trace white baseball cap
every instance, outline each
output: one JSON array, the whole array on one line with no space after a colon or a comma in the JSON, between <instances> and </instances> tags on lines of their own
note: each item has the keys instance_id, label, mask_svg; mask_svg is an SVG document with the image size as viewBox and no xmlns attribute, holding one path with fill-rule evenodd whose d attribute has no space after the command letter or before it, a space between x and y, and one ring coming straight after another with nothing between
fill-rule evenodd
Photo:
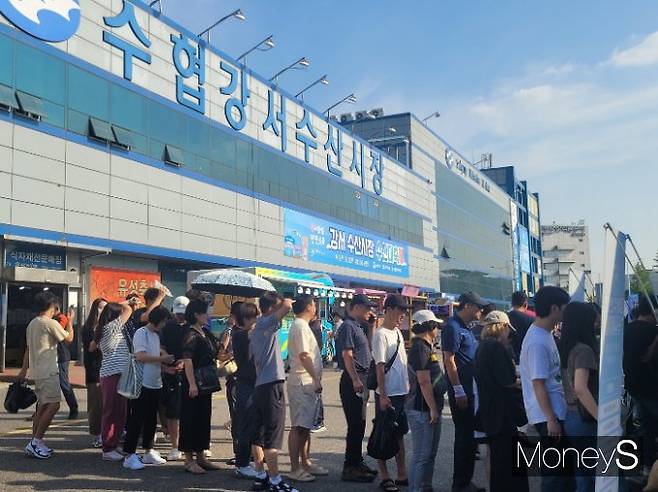
<instances>
[{"instance_id":1,"label":"white baseball cap","mask_svg":"<svg viewBox=\"0 0 658 492\"><path fill-rule=\"evenodd\" d=\"M189 303L190 302L188 298L184 296L179 296L174 299L173 304L173 309L172 309L174 314L185 314L186 309Z\"/></svg>"},{"instance_id":2,"label":"white baseball cap","mask_svg":"<svg viewBox=\"0 0 658 492\"><path fill-rule=\"evenodd\" d=\"M429 321L434 321L438 323L443 323L443 321L437 318L434 313L430 310L424 309L426 310L420 310L415 312L412 316L412 322L415 324L422 324Z\"/></svg>"}]
</instances>

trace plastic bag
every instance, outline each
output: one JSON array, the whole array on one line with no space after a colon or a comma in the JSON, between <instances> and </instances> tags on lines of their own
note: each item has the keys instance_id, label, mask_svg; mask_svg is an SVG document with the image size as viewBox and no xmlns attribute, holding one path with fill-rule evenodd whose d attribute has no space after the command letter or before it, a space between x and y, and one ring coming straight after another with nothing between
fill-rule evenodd
<instances>
[{"instance_id":1,"label":"plastic bag","mask_svg":"<svg viewBox=\"0 0 658 492\"><path fill-rule=\"evenodd\" d=\"M27 409L37 401L36 393L24 382L15 382L10 385L7 391L4 403L4 406L7 412L16 414L20 409Z\"/></svg>"},{"instance_id":2,"label":"plastic bag","mask_svg":"<svg viewBox=\"0 0 658 492\"><path fill-rule=\"evenodd\" d=\"M125 368L120 377L117 387L117 393L129 399L138 399L141 393L143 377L143 366L141 363L137 362L132 352Z\"/></svg>"},{"instance_id":3,"label":"plastic bag","mask_svg":"<svg viewBox=\"0 0 658 492\"><path fill-rule=\"evenodd\" d=\"M392 408L388 408L385 413L379 413L373 422L374 424L372 432L368 441L367 449L368 455L375 459L383 460L387 460L396 456L399 451L399 446L395 431L397 426L396 421L396 416L395 412Z\"/></svg>"}]
</instances>

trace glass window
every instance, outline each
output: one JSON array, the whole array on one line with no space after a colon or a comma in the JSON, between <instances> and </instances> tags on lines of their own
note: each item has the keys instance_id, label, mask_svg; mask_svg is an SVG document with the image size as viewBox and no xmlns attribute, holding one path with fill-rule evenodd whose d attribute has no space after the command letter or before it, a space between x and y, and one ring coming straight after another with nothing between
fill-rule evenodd
<instances>
[{"instance_id":1,"label":"glass window","mask_svg":"<svg viewBox=\"0 0 658 492\"><path fill-rule=\"evenodd\" d=\"M0 63L0 83L10 86L13 86L14 79L13 74L14 57L13 56L14 43L8 36L0 35L0 59L3 63Z\"/></svg>"},{"instance_id":2,"label":"glass window","mask_svg":"<svg viewBox=\"0 0 658 492\"><path fill-rule=\"evenodd\" d=\"M16 86L19 90L49 101L65 105L65 63L42 52L17 42L16 49L16 58L22 62L16 64Z\"/></svg>"},{"instance_id":3,"label":"glass window","mask_svg":"<svg viewBox=\"0 0 658 492\"><path fill-rule=\"evenodd\" d=\"M101 120L106 121L110 121L109 100L109 83L101 78L73 66L69 66L68 104L70 108L87 114Z\"/></svg>"},{"instance_id":4,"label":"glass window","mask_svg":"<svg viewBox=\"0 0 658 492\"><path fill-rule=\"evenodd\" d=\"M136 93L116 84L111 84L110 93L111 102L112 102L110 109L111 115L110 121L119 126L144 135L148 133L146 121L147 114L145 98Z\"/></svg>"}]
</instances>

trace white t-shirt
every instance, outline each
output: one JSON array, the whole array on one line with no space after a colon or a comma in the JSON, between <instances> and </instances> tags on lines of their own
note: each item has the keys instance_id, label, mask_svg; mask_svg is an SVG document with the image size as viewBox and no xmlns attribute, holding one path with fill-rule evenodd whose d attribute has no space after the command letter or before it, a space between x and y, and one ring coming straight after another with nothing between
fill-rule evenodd
<instances>
[{"instance_id":1,"label":"white t-shirt","mask_svg":"<svg viewBox=\"0 0 658 492\"><path fill-rule=\"evenodd\" d=\"M150 356L160 356L160 339L157 333L150 330L145 326L136 331L133 340L134 353L144 352ZM148 363L143 363L143 387L150 389L158 389L162 388L161 368L161 363L150 362Z\"/></svg>"},{"instance_id":2,"label":"white t-shirt","mask_svg":"<svg viewBox=\"0 0 658 492\"><path fill-rule=\"evenodd\" d=\"M545 385L553 411L559 420L564 420L567 408L562 382L560 356L555 341L551 333L533 324L528 330L522 344L522 348L520 356L520 371L524 403L529 423L534 424L547 422L547 418L538 403L532 383L533 380L545 379Z\"/></svg>"},{"instance_id":3,"label":"white t-shirt","mask_svg":"<svg viewBox=\"0 0 658 492\"><path fill-rule=\"evenodd\" d=\"M295 385L306 385L312 383L312 378L303 366L299 358L300 353L308 353L312 360L316 375L321 378L322 372L322 359L318 344L314 334L309 325L306 321L300 318L295 318L290 328L288 338L288 350L290 365L290 370L288 379L288 383Z\"/></svg>"},{"instance_id":4,"label":"white t-shirt","mask_svg":"<svg viewBox=\"0 0 658 492\"><path fill-rule=\"evenodd\" d=\"M376 364L381 363L387 364L394 355L399 342L399 347L397 355L390 369L385 375L385 388L387 396L398 396L407 395L409 391L409 381L407 367L407 356L404 343L404 339L399 329L389 329L382 326L376 332L373 338L372 345L373 358ZM375 391L379 394L379 388Z\"/></svg>"}]
</instances>

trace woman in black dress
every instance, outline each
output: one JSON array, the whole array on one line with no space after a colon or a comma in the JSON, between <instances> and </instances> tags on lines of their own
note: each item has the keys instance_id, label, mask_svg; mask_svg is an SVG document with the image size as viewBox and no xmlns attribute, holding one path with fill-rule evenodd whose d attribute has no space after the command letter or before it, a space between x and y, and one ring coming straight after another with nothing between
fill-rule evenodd
<instances>
[{"instance_id":1,"label":"woman in black dress","mask_svg":"<svg viewBox=\"0 0 658 492\"><path fill-rule=\"evenodd\" d=\"M203 451L210 448L212 400L212 394L199 394L194 372L198 368L210 366L215 367L218 353L218 342L207 328L208 322L208 304L199 300L193 300L187 306L185 316L189 327L183 339L182 354L186 376L183 380L180 423L180 432L179 449L185 453L185 471L195 474L203 474L207 470L215 470L220 468L206 459Z\"/></svg>"},{"instance_id":2,"label":"woman in black dress","mask_svg":"<svg viewBox=\"0 0 658 492\"><path fill-rule=\"evenodd\" d=\"M523 459L515 470L515 455L518 439L518 427L524 425L527 421L522 401L520 385L517 380L510 342L510 321L506 313L499 311L493 311L484 318L481 340L476 353L475 364L475 378L477 385L479 400L479 413L483 429L486 434L490 455L490 483L489 492L528 492L527 469L522 468Z\"/></svg>"}]
</instances>

